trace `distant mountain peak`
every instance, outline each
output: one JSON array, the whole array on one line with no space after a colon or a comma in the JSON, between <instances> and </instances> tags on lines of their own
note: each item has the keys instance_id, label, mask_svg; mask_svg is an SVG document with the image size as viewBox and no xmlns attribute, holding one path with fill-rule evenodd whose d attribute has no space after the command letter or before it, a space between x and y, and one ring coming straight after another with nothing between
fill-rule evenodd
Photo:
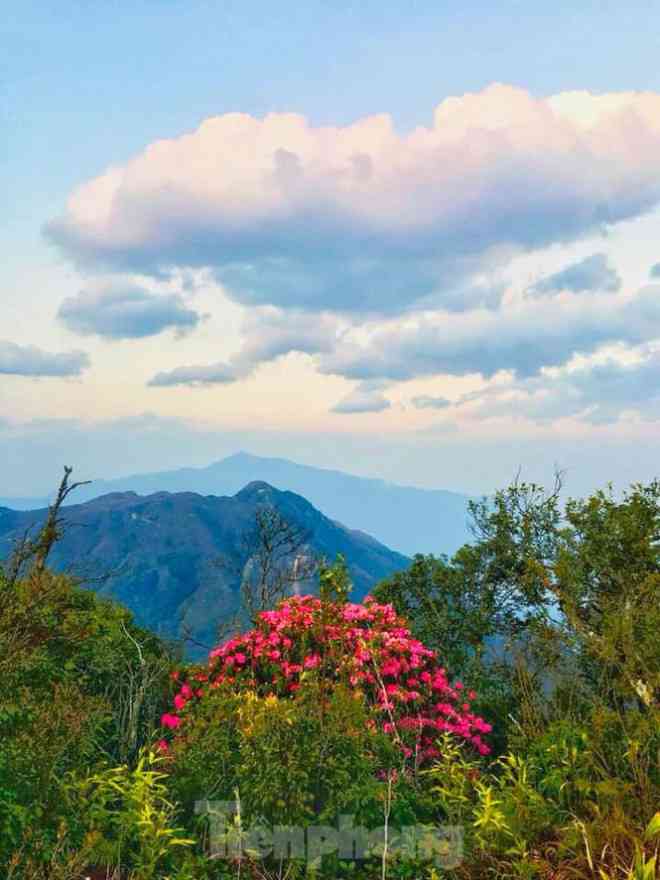
<instances>
[{"instance_id":1,"label":"distant mountain peak","mask_svg":"<svg viewBox=\"0 0 660 880\"><path fill-rule=\"evenodd\" d=\"M222 459L218 459L209 466L220 465L234 462L236 463L245 462L253 460L254 456L244 450L240 450Z\"/></svg>"},{"instance_id":2,"label":"distant mountain peak","mask_svg":"<svg viewBox=\"0 0 660 880\"><path fill-rule=\"evenodd\" d=\"M237 493L239 495L248 494L246 495L261 494L265 493L268 494L277 493L278 491L270 484L262 480L254 480L249 482L246 486Z\"/></svg>"},{"instance_id":3,"label":"distant mountain peak","mask_svg":"<svg viewBox=\"0 0 660 880\"><path fill-rule=\"evenodd\" d=\"M165 490L173 493L194 492L202 496L233 497L240 492L244 500L255 495L253 482L263 489L261 503L294 505L302 514L305 499L318 510L349 528L363 530L388 546L410 555L421 552L450 555L471 538L468 528L468 497L450 491L402 486L380 480L294 462L278 457L263 457L242 450L204 467L192 467L147 474L137 474L111 480L99 479L75 492L68 502L75 504L116 491L136 490L143 497ZM0 506L23 510L47 507L48 499L44 495L39 500L0 498Z\"/></svg>"},{"instance_id":4,"label":"distant mountain peak","mask_svg":"<svg viewBox=\"0 0 660 880\"><path fill-rule=\"evenodd\" d=\"M244 502L259 503L274 503L283 493L265 481L259 480L254 480L245 485L234 497L239 500Z\"/></svg>"},{"instance_id":5,"label":"distant mountain peak","mask_svg":"<svg viewBox=\"0 0 660 880\"><path fill-rule=\"evenodd\" d=\"M312 512L318 513L315 507L304 496L285 489L279 489L264 480L252 480L233 496L236 500L253 505L257 507L265 505L295 511L299 514L308 515Z\"/></svg>"}]
</instances>

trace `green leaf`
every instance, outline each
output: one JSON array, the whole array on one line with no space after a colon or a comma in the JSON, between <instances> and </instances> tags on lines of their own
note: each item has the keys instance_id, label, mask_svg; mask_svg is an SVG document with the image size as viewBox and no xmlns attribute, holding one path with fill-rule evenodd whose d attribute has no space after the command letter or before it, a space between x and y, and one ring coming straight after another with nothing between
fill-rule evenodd
<instances>
[{"instance_id":1,"label":"green leaf","mask_svg":"<svg viewBox=\"0 0 660 880\"><path fill-rule=\"evenodd\" d=\"M660 835L660 810L653 817L647 826L644 833L644 839L649 841Z\"/></svg>"}]
</instances>

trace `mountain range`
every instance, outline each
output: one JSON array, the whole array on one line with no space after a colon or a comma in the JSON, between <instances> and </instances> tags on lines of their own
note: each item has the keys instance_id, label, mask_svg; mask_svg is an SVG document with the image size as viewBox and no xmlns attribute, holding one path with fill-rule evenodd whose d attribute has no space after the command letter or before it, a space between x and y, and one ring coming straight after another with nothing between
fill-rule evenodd
<instances>
[{"instance_id":1,"label":"mountain range","mask_svg":"<svg viewBox=\"0 0 660 880\"><path fill-rule=\"evenodd\" d=\"M299 494L328 516L352 528L363 529L383 543L406 555L413 555L418 552L450 555L470 539L467 523L468 496L444 490L401 486L381 480L356 476L338 471L301 465L284 459L259 457L245 453L238 453L205 467L180 469L148 474L141 474L110 480L98 480L78 490L72 498L76 503L112 493L134 492L144 495L160 492L194 492L203 495L233 495L250 482L263 481L274 487ZM34 509L46 506L49 499L44 496L40 498L0 498L0 505L18 510Z\"/></svg>"},{"instance_id":2,"label":"mountain range","mask_svg":"<svg viewBox=\"0 0 660 880\"><path fill-rule=\"evenodd\" d=\"M200 652L215 642L219 625L232 617L238 609L241 581L252 557L246 554L245 536L253 532L258 511L275 510L285 522L296 528L305 537L299 553L333 561L339 553L345 557L354 587L353 597L360 600L381 579L409 565L410 560L360 531L351 530L324 515L299 494L278 490L264 482L252 482L230 498L186 492L159 492L142 497L134 492L114 492L82 503L68 506L63 513L65 524L64 535L54 548L49 562L55 570L70 571L97 592L115 598L133 611L138 622L167 638L178 638L186 630ZM0 558L8 556L15 541L29 529L36 530L44 520L47 510L19 511L4 508L0 508Z\"/></svg>"}]
</instances>

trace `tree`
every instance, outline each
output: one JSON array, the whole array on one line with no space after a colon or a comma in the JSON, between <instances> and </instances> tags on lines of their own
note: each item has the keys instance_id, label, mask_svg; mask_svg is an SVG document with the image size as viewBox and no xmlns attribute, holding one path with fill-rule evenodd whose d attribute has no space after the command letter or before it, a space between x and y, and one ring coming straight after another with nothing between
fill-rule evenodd
<instances>
[{"instance_id":1,"label":"tree","mask_svg":"<svg viewBox=\"0 0 660 880\"><path fill-rule=\"evenodd\" d=\"M381 583L375 591L381 601L392 601L397 609L411 618L417 631L430 645L445 644L458 669L487 653L487 646L500 642L503 655L537 657L547 683L551 661L562 666L608 704L632 699L647 709L658 704L660 678L660 542L660 482L634 486L617 501L611 489L560 505L560 479L548 494L540 486L517 481L491 499L471 504L475 542L460 549L451 560L417 556L409 570Z\"/></svg>"},{"instance_id":2,"label":"tree","mask_svg":"<svg viewBox=\"0 0 660 880\"><path fill-rule=\"evenodd\" d=\"M243 607L253 623L260 611L270 609L279 601L297 590L300 585L311 580L317 571L318 562L308 551L309 534L304 528L288 521L275 507L265 506L257 510L253 529L249 532L244 541L244 561L242 573L241 594Z\"/></svg>"},{"instance_id":3,"label":"tree","mask_svg":"<svg viewBox=\"0 0 660 880\"><path fill-rule=\"evenodd\" d=\"M583 501L569 500L565 510L566 526L561 530L556 555L549 578L549 588L560 610L565 626L578 644L584 672L593 686L611 702L635 698L643 709L659 708L660 694L660 514L660 482L655 481L646 486L636 484L617 501L611 489L600 491Z\"/></svg>"},{"instance_id":4,"label":"tree","mask_svg":"<svg viewBox=\"0 0 660 880\"><path fill-rule=\"evenodd\" d=\"M271 609L281 600L290 595L300 592L303 586L311 584L320 569L320 562L312 553L309 547L309 533L305 528L288 520L272 505L264 505L257 508L252 526L242 538L238 562L232 562L223 557L216 559L214 563L218 568L225 569L238 581L239 597L239 607L234 617L219 625L219 640L256 622L259 612ZM187 632L184 625L184 640L194 641ZM194 642L197 646L210 650L211 646Z\"/></svg>"},{"instance_id":5,"label":"tree","mask_svg":"<svg viewBox=\"0 0 660 880\"><path fill-rule=\"evenodd\" d=\"M80 486L88 485L89 481L69 483L69 479L73 469L68 466L64 466L64 474L53 502L48 509L46 520L34 539L27 532L17 543L3 569L4 580L10 585L14 583L28 567L37 574L43 572L53 546L61 538L63 531L63 524L61 516L61 509L68 496Z\"/></svg>"}]
</instances>

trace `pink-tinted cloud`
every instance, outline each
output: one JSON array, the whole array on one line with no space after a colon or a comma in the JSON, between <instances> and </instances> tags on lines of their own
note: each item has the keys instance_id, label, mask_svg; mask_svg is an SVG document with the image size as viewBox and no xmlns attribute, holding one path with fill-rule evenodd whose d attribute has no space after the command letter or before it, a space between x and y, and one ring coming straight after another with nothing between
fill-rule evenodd
<instances>
[{"instance_id":1,"label":"pink-tinted cloud","mask_svg":"<svg viewBox=\"0 0 660 880\"><path fill-rule=\"evenodd\" d=\"M368 117L348 126L318 128L295 114L271 114L260 120L238 113L208 119L194 132L175 139L155 142L132 160L79 187L70 197L65 214L48 225L47 233L76 261L105 268L161 274L175 267L210 266L238 301L317 310L396 312L432 295L439 299L496 254L577 239L601 226L639 215L660 202L660 94L628 93L599 96L573 92L539 100L521 89L496 84L480 93L447 99L436 108L432 125L399 135L388 115Z\"/></svg>"}]
</instances>

